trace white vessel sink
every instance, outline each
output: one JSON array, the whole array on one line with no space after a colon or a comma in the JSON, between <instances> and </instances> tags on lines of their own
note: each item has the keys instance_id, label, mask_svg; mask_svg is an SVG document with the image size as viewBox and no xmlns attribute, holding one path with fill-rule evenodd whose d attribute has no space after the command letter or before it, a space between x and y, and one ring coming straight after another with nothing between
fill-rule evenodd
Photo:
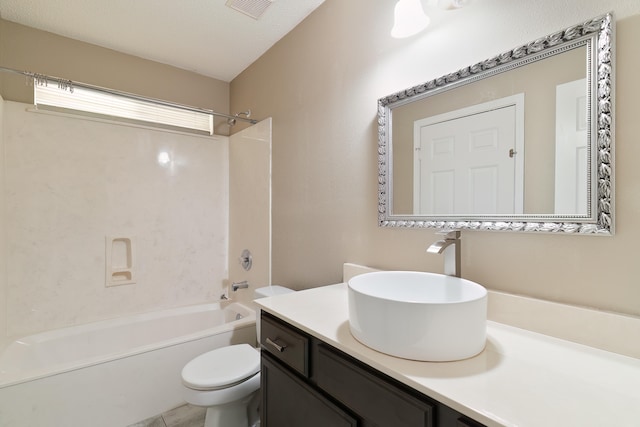
<instances>
[{"instance_id":1,"label":"white vessel sink","mask_svg":"<svg viewBox=\"0 0 640 427\"><path fill-rule=\"evenodd\" d=\"M465 359L476 355L484 349L486 340L487 291L483 286L468 280L439 274L403 271L381 271L354 276L348 283L349 319L351 333L358 341L375 350L397 357L422 361L451 361Z\"/></svg>"}]
</instances>

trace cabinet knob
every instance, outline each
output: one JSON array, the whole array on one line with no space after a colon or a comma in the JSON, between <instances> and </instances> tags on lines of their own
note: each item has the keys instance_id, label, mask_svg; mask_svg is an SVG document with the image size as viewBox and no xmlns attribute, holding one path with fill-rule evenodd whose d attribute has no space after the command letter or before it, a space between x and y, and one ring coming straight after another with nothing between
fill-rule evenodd
<instances>
[{"instance_id":1,"label":"cabinet knob","mask_svg":"<svg viewBox=\"0 0 640 427\"><path fill-rule=\"evenodd\" d=\"M269 338L266 338L266 343L273 347L274 348L279 352L283 352L285 350L286 346L287 345L281 345L277 343Z\"/></svg>"}]
</instances>

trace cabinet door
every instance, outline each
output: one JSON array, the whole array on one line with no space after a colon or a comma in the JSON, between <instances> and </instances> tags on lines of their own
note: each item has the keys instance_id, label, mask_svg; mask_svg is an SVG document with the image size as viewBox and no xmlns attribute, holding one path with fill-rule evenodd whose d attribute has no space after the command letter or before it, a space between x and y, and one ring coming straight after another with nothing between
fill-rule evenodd
<instances>
[{"instance_id":1,"label":"cabinet door","mask_svg":"<svg viewBox=\"0 0 640 427\"><path fill-rule=\"evenodd\" d=\"M371 372L345 355L323 344L319 344L315 366L315 378L318 386L362 418L364 426L373 425L380 427L433 427L433 405L417 398Z\"/></svg>"},{"instance_id":2,"label":"cabinet door","mask_svg":"<svg viewBox=\"0 0 640 427\"><path fill-rule=\"evenodd\" d=\"M457 422L456 427L483 427L485 426L473 420L463 416L459 418L458 418Z\"/></svg>"},{"instance_id":3,"label":"cabinet door","mask_svg":"<svg viewBox=\"0 0 640 427\"><path fill-rule=\"evenodd\" d=\"M273 359L268 354L262 353L261 385L262 393L262 409L261 426L266 427L357 427L357 421L348 414L330 402Z\"/></svg>"}]
</instances>

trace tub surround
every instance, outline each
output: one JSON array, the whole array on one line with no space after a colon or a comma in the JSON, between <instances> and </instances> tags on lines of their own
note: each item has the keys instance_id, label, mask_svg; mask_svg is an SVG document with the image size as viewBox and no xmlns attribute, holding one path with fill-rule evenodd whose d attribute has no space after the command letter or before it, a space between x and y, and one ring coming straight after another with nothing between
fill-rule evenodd
<instances>
[{"instance_id":1,"label":"tub surround","mask_svg":"<svg viewBox=\"0 0 640 427\"><path fill-rule=\"evenodd\" d=\"M255 301L262 309L430 397L488 426L501 426L538 427L543 425L618 426L636 426L640 415L640 360L491 321L487 322L487 347L480 355L463 361L442 363L420 362L396 358L372 350L355 340L349 331L348 320L347 286L343 283ZM348 266L345 270L345 279L350 274Z\"/></svg>"},{"instance_id":2,"label":"tub surround","mask_svg":"<svg viewBox=\"0 0 640 427\"><path fill-rule=\"evenodd\" d=\"M2 338L6 332L6 253L5 245L0 243L0 346L1 344ZM3 171L0 175L0 241L6 242L5 219L5 195L3 190L4 186L4 175ZM4 100L0 95L0 147L2 147L2 138L4 126ZM4 165L4 149L0 149L0 165Z\"/></svg>"},{"instance_id":3,"label":"tub surround","mask_svg":"<svg viewBox=\"0 0 640 427\"><path fill-rule=\"evenodd\" d=\"M3 104L3 132L1 144L4 156L2 197L5 209L3 221L6 274L5 296L6 310L1 312L8 336L19 336L131 314L218 300L228 269L228 137L191 135L153 128L27 111L31 105L6 100ZM122 286L108 286L121 272L132 273L131 280L114 281ZM115 239L115 250L124 242L124 252L107 262ZM158 162L160 153L170 153L170 163ZM113 239L105 245L106 235Z\"/></svg>"},{"instance_id":4,"label":"tub surround","mask_svg":"<svg viewBox=\"0 0 640 427\"><path fill-rule=\"evenodd\" d=\"M272 121L269 117L254 125L232 135L229 139L229 248L228 252L229 264L228 278L236 282L248 280L249 288L230 293L230 297L238 301L252 302L255 289L271 283L271 141ZM244 249L250 250L252 257L252 264L249 270L244 269L239 261Z\"/></svg>"}]
</instances>

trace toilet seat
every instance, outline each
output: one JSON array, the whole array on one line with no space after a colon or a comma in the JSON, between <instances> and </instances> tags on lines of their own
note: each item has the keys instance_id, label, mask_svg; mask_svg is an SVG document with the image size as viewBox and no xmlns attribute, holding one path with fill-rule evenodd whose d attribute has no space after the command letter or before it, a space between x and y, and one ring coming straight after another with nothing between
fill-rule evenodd
<instances>
[{"instance_id":1,"label":"toilet seat","mask_svg":"<svg viewBox=\"0 0 640 427\"><path fill-rule=\"evenodd\" d=\"M220 348L203 354L195 358L185 365L182 371L182 381L185 386L191 389L205 391L225 389L242 383L250 379L260 372L260 354L256 349L247 344L240 344Z\"/></svg>"}]
</instances>

